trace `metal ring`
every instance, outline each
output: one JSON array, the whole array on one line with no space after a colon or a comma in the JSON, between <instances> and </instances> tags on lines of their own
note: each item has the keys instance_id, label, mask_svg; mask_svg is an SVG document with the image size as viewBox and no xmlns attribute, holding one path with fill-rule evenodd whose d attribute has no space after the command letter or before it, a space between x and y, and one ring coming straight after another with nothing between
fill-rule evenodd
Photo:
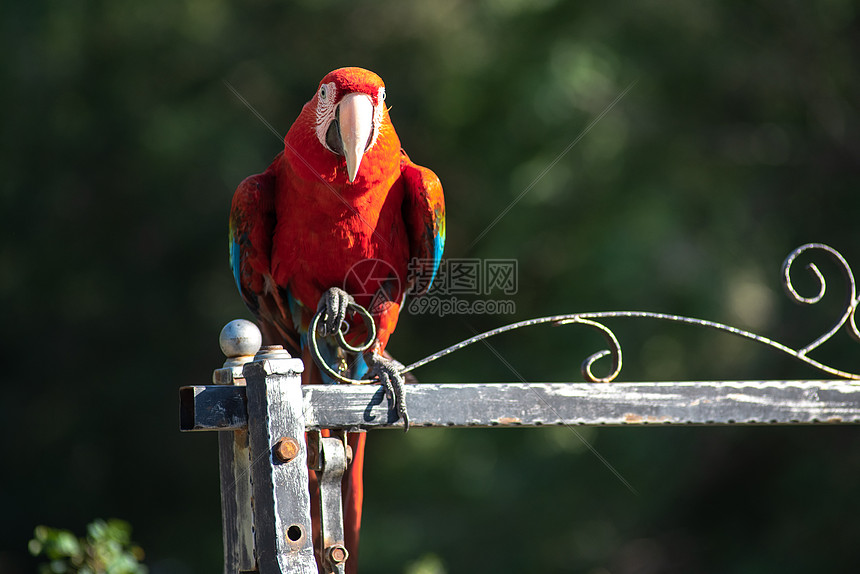
<instances>
[{"instance_id":1,"label":"metal ring","mask_svg":"<svg viewBox=\"0 0 860 574\"><path fill-rule=\"evenodd\" d=\"M355 347L347 343L344 337L344 331L338 328L335 335L339 345L348 351L355 353L360 353L365 351L370 348L376 339L376 328L372 317L368 311L363 307L354 302L350 302L347 307L348 311L351 308L360 315L368 332L369 336L365 343L359 346Z\"/></svg>"},{"instance_id":2,"label":"metal ring","mask_svg":"<svg viewBox=\"0 0 860 574\"><path fill-rule=\"evenodd\" d=\"M368 384L375 382L372 380L359 380L346 377L332 369L321 356L318 341L319 334L318 329L319 322L323 314L323 310L319 310L314 316L309 327L308 343L312 357L319 368L331 378L344 383L353 384ZM366 309L354 302L349 302L348 307L361 315L369 334L367 341L362 345L355 347L346 342L340 329L337 330L335 337L339 345L349 352L361 353L370 348L376 339L376 328L372 317Z\"/></svg>"}]
</instances>

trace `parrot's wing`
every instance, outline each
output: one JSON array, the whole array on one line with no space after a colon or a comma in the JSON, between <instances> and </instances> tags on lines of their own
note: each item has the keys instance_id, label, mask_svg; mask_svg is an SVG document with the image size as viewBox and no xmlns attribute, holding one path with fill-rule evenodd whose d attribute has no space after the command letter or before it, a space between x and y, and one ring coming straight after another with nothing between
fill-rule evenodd
<instances>
[{"instance_id":1,"label":"parrot's wing","mask_svg":"<svg viewBox=\"0 0 860 574\"><path fill-rule=\"evenodd\" d=\"M270 272L270 261L272 237L275 222L274 201L274 176L268 172L251 176L242 181L234 193L229 221L230 259L233 275L244 302L256 316L259 310L259 298L264 292L267 276Z\"/></svg>"},{"instance_id":2,"label":"parrot's wing","mask_svg":"<svg viewBox=\"0 0 860 574\"><path fill-rule=\"evenodd\" d=\"M234 193L229 221L229 245L230 263L236 284L246 305L260 321L260 327L269 343L281 343L286 345L291 352L296 352L299 348L297 335L281 289L277 288L271 276L271 261L272 241L276 219L274 204L276 181L275 170L271 166L266 172L251 176L242 181ZM273 166L281 159L279 155L271 165Z\"/></svg>"},{"instance_id":3,"label":"parrot's wing","mask_svg":"<svg viewBox=\"0 0 860 574\"><path fill-rule=\"evenodd\" d=\"M409 235L411 263L409 280L414 294L421 294L428 290L436 276L441 260L444 247L446 230L444 198L440 180L432 170L413 163L404 152L401 152L401 171L405 189L403 212Z\"/></svg>"}]
</instances>

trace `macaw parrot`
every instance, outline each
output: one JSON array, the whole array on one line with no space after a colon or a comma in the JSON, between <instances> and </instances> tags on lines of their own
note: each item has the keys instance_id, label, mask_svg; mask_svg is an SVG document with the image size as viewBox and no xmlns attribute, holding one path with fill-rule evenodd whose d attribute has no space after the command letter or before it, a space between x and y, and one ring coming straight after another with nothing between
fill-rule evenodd
<instances>
[{"instance_id":1,"label":"macaw parrot","mask_svg":"<svg viewBox=\"0 0 860 574\"><path fill-rule=\"evenodd\" d=\"M314 366L308 349L309 323L318 310L322 312L320 353L331 368L355 379L375 378L386 387L391 402L408 429L401 365L384 352L407 293L421 294L430 287L439 267L445 240L444 200L440 180L431 170L413 163L402 149L385 104L385 87L380 77L368 70L353 67L334 70L324 77L312 99L306 104L284 138L285 147L263 173L245 178L234 194L230 217L230 262L243 301L257 318L267 344L282 344L295 356L301 354L305 365L303 383L335 382ZM351 556L346 571L355 572L363 492L362 475L365 433L349 433L348 440L354 456L343 482L346 547ZM371 311L377 336L369 350L354 357L339 348L332 334L341 329L350 345L362 344L369 333L362 320L346 310L351 300ZM311 471L311 492L317 488L315 474Z\"/></svg>"}]
</instances>

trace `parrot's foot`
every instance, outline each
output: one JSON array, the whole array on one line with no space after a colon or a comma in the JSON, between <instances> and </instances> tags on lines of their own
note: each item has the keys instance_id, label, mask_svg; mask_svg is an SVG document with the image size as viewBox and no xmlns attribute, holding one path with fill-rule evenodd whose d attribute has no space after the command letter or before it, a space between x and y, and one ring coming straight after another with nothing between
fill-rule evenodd
<instances>
[{"instance_id":1,"label":"parrot's foot","mask_svg":"<svg viewBox=\"0 0 860 574\"><path fill-rule=\"evenodd\" d=\"M394 403L394 408L399 418L403 420L405 432L409 430L409 419L405 401L404 390L404 376L401 371L404 368L402 364L392 359L388 359L375 354L365 356L369 357L370 367L367 375L373 378L378 378L380 382L385 388L388 399Z\"/></svg>"},{"instance_id":2,"label":"parrot's foot","mask_svg":"<svg viewBox=\"0 0 860 574\"><path fill-rule=\"evenodd\" d=\"M332 287L325 292L320 300L317 311L324 310L321 323L318 329L319 335L323 337L334 335L341 327L345 319L348 305L354 301L353 297L343 290L336 287Z\"/></svg>"}]
</instances>

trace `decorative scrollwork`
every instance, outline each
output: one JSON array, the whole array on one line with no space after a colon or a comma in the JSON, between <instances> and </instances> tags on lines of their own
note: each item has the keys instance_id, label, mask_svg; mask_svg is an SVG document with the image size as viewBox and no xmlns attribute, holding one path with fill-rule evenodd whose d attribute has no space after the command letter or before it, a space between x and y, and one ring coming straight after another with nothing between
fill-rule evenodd
<instances>
[{"instance_id":1,"label":"decorative scrollwork","mask_svg":"<svg viewBox=\"0 0 860 574\"><path fill-rule=\"evenodd\" d=\"M820 243L808 243L792 251L782 265L783 285L788 295L797 303L807 305L818 303L825 296L826 284L823 274L813 262L806 267L819 283L818 293L810 298L799 294L791 280L791 266L798 256L807 251L816 250L826 253L840 268L847 286L845 306L842 315L832 328L809 344L797 350L763 336L718 322L676 315L643 311L625 311L591 312L557 315L525 320L507 325L476 335L404 367L403 373L413 370L470 345L496 335L525 327L549 323L559 325L578 324L587 326L599 332L606 341L608 348L591 355L582 363L582 372L585 379L591 382L611 382L617 378L622 369L622 349L615 334L601 322L606 319L627 318L647 318L694 325L728 333L766 345L828 374L845 379L860 380L860 374L843 371L824 364L809 357L809 353L831 338L840 329L844 327L852 338L860 342L860 334L856 322L856 311L860 303L852 270L842 255L831 247ZM374 381L351 379L332 369L322 358L319 351L317 327L321 316L319 312L313 319L309 330L311 334L308 338L312 356L321 369L335 380L353 384L367 384ZM338 343L347 350L356 353L368 349L375 338L375 328L370 314L359 305L351 302L350 307L362 316L370 334L366 343L356 348L348 345L339 330L337 334ZM605 377L597 377L592 370L594 363L607 356L612 356L611 372Z\"/></svg>"},{"instance_id":2,"label":"decorative scrollwork","mask_svg":"<svg viewBox=\"0 0 860 574\"><path fill-rule=\"evenodd\" d=\"M860 341L860 333L856 324L856 311L860 300L857 296L855 280L852 270L842 255L834 249L827 245L818 243L808 243L794 250L786 259L783 264L783 282L785 290L792 299L800 304L815 304L823 298L826 290L826 283L823 276L815 263L808 263L807 268L819 282L819 293L813 297L804 297L798 294L793 285L790 276L791 266L795 259L803 252L814 249L820 250L828 254L838 265L848 286L843 314L830 330L808 345L796 352L800 355L805 355L828 340L841 328L845 326L849 333L855 340Z\"/></svg>"},{"instance_id":3,"label":"decorative scrollwork","mask_svg":"<svg viewBox=\"0 0 860 574\"><path fill-rule=\"evenodd\" d=\"M589 382L611 382L620 374L622 363L622 353L620 344L612 331L600 322L605 319L626 318L647 318L689 324L729 333L764 344L826 373L840 378L860 380L860 375L833 368L809 357L808 353L830 339L843 325L855 340L860 341L860 334L856 322L856 311L860 303L853 274L846 260L833 248L821 243L808 243L794 250L785 260L782 267L784 288L792 299L801 304L815 304L823 298L826 290L826 283L822 274L813 262L806 267L819 282L819 293L812 297L803 297L795 289L790 278L791 265L800 254L810 250L819 250L825 252L839 265L847 285L846 303L842 316L831 329L803 348L796 350L766 337L721 323L676 315L643 311L588 312L544 317L517 322L474 336L405 367L404 372L410 371L474 343L502 333L530 326L548 323L560 325L569 324L583 324L599 331L605 338L609 348L592 355L583 362L582 369L583 375ZM598 377L593 374L592 367L596 361L609 355L613 358L612 370L607 377Z\"/></svg>"}]
</instances>

